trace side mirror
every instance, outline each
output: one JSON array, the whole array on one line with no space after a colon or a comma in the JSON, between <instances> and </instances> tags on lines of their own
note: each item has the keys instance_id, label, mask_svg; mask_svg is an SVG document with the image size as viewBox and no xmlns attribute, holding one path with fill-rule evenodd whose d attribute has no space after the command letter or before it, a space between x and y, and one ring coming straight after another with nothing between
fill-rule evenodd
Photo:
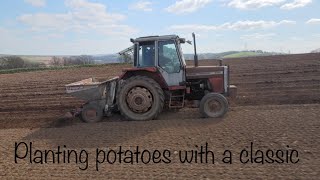
<instances>
[{"instance_id":1,"label":"side mirror","mask_svg":"<svg viewBox=\"0 0 320 180\"><path fill-rule=\"evenodd\" d=\"M180 43L182 43L182 44L186 42L185 38L179 38Z\"/></svg>"},{"instance_id":2,"label":"side mirror","mask_svg":"<svg viewBox=\"0 0 320 180\"><path fill-rule=\"evenodd\" d=\"M192 41L188 40L186 42L191 45L192 45Z\"/></svg>"}]
</instances>

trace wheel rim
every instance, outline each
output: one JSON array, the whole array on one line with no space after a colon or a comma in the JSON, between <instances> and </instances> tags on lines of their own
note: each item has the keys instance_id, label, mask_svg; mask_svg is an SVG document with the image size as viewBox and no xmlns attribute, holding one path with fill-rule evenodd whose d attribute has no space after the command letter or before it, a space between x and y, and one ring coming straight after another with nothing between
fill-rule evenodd
<instances>
[{"instance_id":1,"label":"wheel rim","mask_svg":"<svg viewBox=\"0 0 320 180\"><path fill-rule=\"evenodd\" d=\"M94 109L90 109L85 112L85 116L86 116L88 120L92 121L96 119L98 115L98 112Z\"/></svg>"},{"instance_id":2,"label":"wheel rim","mask_svg":"<svg viewBox=\"0 0 320 180\"><path fill-rule=\"evenodd\" d=\"M210 99L206 101L204 105L204 109L207 114L212 117L214 117L223 112L223 106L221 102L215 99Z\"/></svg>"},{"instance_id":3,"label":"wheel rim","mask_svg":"<svg viewBox=\"0 0 320 180\"><path fill-rule=\"evenodd\" d=\"M143 87L134 87L129 91L127 95L126 100L128 106L133 112L138 113L143 113L147 112L151 109L153 100L152 96L149 90Z\"/></svg>"}]
</instances>

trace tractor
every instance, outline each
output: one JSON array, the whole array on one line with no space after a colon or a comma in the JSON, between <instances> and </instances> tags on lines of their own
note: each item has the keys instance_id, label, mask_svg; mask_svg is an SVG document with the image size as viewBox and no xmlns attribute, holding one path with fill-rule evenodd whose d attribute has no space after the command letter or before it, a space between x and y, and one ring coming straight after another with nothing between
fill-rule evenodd
<instances>
[{"instance_id":1,"label":"tractor","mask_svg":"<svg viewBox=\"0 0 320 180\"><path fill-rule=\"evenodd\" d=\"M133 53L133 67L124 69L121 75L106 81L100 81L94 78L85 79L81 81L66 85L66 91L70 94L88 101L81 108L73 112L74 115L79 115L84 122L98 122L105 116L109 116L115 112L120 112L122 116L129 120L134 120L139 121L156 119L164 108L177 109L187 107L198 107L202 116L213 118L223 117L229 109L229 103L227 97L236 97L236 87L229 84L230 79L229 74L229 66L223 66L221 60L219 66L198 66L198 58L196 50L196 42L195 35L193 32L194 58L194 66L190 67L186 65L186 62L182 51L181 44L186 43L193 44L176 35L150 36L131 39L133 45L130 49Z\"/></svg>"}]
</instances>

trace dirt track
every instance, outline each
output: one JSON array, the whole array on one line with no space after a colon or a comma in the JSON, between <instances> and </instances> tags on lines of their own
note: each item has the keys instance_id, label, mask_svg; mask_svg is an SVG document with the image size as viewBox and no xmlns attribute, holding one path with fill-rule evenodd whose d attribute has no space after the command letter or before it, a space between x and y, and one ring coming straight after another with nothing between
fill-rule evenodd
<instances>
[{"instance_id":1,"label":"dirt track","mask_svg":"<svg viewBox=\"0 0 320 180\"><path fill-rule=\"evenodd\" d=\"M185 109L178 112L166 112L161 115L158 120L145 122L134 122L122 121L121 117L117 115L98 124L83 124L77 119L66 119L62 118L65 112L80 105L81 101L65 95L64 85L75 81L94 76L100 78L107 78L118 75L122 66L112 66L36 72L0 75L0 135L1 139L0 152L0 177L38 178L40 174L50 174L50 177L59 179L63 177L72 178L142 178L153 177L157 179L161 178L226 179L234 178L275 179L283 178L290 179L317 179L319 175L320 158L319 154L320 124L320 54L310 54L300 55L234 59L225 61L231 68L231 82L239 87L237 102L224 119L200 119L197 109ZM127 148L137 145L145 149L169 149L173 151L194 149L196 145L203 145L208 142L209 148L215 152L218 159L226 148L235 153L234 163L226 166L217 160L217 164L180 164L175 158L171 164L142 164L128 165L124 164L102 165L100 171L96 173L94 159L90 160L89 169L85 171L79 170L76 164L55 164L37 165L22 161L18 164L14 164L14 141L33 142L38 149L54 148L60 145L65 145L69 148L80 149L85 149L94 154L96 148L115 147L122 146ZM257 149L265 150L269 149L298 150L300 159L299 164L250 164L242 165L237 157L238 153L247 146L249 146L252 141ZM202 65L212 64L212 61L200 61Z\"/></svg>"}]
</instances>

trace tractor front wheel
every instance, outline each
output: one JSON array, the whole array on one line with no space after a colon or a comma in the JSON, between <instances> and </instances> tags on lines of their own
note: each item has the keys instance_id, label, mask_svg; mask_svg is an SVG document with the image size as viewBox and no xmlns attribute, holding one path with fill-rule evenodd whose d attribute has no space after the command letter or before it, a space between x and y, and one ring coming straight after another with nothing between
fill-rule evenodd
<instances>
[{"instance_id":1,"label":"tractor front wheel","mask_svg":"<svg viewBox=\"0 0 320 180\"><path fill-rule=\"evenodd\" d=\"M210 117L215 118L224 116L228 110L228 102L226 98L222 95L217 93L207 93L202 99L200 103L200 113L201 113L203 117Z\"/></svg>"},{"instance_id":2,"label":"tractor front wheel","mask_svg":"<svg viewBox=\"0 0 320 180\"><path fill-rule=\"evenodd\" d=\"M101 121L103 117L103 109L101 108L96 104L85 104L81 111L80 118L83 122L89 123L93 123Z\"/></svg>"},{"instance_id":3,"label":"tractor front wheel","mask_svg":"<svg viewBox=\"0 0 320 180\"><path fill-rule=\"evenodd\" d=\"M154 119L162 112L164 104L164 95L163 91L157 82L150 78L143 76L134 76L124 81L118 91L117 96L117 105L121 113L126 119L135 120L150 120Z\"/></svg>"}]
</instances>

